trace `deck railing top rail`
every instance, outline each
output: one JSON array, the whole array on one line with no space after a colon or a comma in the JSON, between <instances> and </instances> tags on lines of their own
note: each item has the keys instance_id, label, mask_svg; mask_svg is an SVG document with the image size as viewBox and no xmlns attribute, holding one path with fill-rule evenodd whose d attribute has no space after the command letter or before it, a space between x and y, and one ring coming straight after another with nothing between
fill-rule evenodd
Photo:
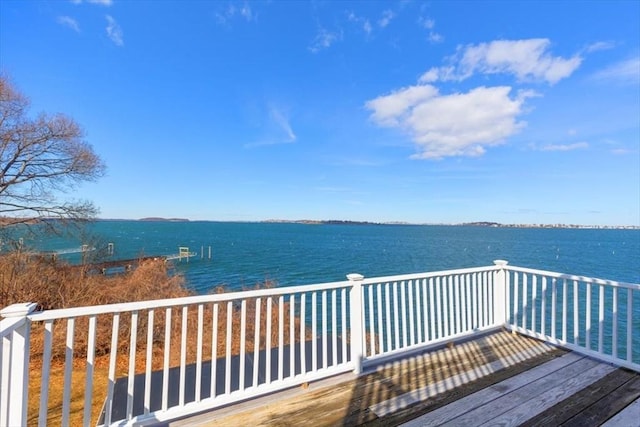
<instances>
[{"instance_id":1,"label":"deck railing top rail","mask_svg":"<svg viewBox=\"0 0 640 427\"><path fill-rule=\"evenodd\" d=\"M574 280L586 283L589 283L636 290L640 290L640 283L633 283L616 281L612 280L595 278L584 276L569 274L548 271L544 270L521 267L513 266L508 266L504 267L510 271L519 272L527 274L537 275L559 279L564 279L572 281Z\"/></svg>"},{"instance_id":2,"label":"deck railing top rail","mask_svg":"<svg viewBox=\"0 0 640 427\"><path fill-rule=\"evenodd\" d=\"M499 268L495 265L491 266L479 267L474 267L459 269L455 269L418 273L384 276L378 277L364 278L362 282L363 285L378 283L401 281L405 281L419 279L458 275L494 271Z\"/></svg>"},{"instance_id":3,"label":"deck railing top rail","mask_svg":"<svg viewBox=\"0 0 640 427\"><path fill-rule=\"evenodd\" d=\"M112 313L124 313L147 309L156 309L187 306L192 305L250 299L273 296L286 295L323 290L330 290L350 287L352 282L346 281L319 284L251 290L214 294L155 300L149 300L136 302L109 304L71 308L50 310L32 313L28 316L31 321L43 321Z\"/></svg>"}]
</instances>

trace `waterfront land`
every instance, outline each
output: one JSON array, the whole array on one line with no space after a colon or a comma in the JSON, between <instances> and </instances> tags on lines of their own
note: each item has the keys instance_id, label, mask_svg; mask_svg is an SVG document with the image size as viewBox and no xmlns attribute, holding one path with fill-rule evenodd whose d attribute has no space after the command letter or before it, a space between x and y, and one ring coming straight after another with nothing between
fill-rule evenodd
<instances>
[{"instance_id":1,"label":"waterfront land","mask_svg":"<svg viewBox=\"0 0 640 427\"><path fill-rule=\"evenodd\" d=\"M338 220L291 220L269 219L261 222L270 223L295 223L300 224L323 225L329 224L332 225L431 225L454 226L467 226L505 228L560 228L583 229L640 229L640 225L591 225L569 224L557 223L559 224L507 224L495 222L485 221L444 224L446 223L420 223L398 222L378 222L360 221Z\"/></svg>"}]
</instances>

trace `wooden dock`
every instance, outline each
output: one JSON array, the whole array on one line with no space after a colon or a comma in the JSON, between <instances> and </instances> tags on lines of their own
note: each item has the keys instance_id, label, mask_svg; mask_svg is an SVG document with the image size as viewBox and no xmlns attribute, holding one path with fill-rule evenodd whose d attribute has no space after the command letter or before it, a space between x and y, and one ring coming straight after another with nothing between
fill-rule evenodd
<instances>
[{"instance_id":1,"label":"wooden dock","mask_svg":"<svg viewBox=\"0 0 640 427\"><path fill-rule=\"evenodd\" d=\"M474 426L478 425L537 426L565 425L570 426L634 426L640 419L640 374L599 362L576 353L564 351L545 343L516 334L500 332L437 350L411 356L376 367L356 379L347 374L171 423L175 426L218 426L241 425L264 426L348 426L363 425L416 427L438 425Z\"/></svg>"}]
</instances>

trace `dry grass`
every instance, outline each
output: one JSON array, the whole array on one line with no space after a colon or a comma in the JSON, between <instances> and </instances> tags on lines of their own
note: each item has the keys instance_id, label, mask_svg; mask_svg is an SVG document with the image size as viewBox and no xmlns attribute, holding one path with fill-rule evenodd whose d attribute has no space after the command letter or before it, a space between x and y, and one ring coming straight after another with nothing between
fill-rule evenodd
<instances>
[{"instance_id":1,"label":"dry grass","mask_svg":"<svg viewBox=\"0 0 640 427\"><path fill-rule=\"evenodd\" d=\"M52 309L188 296L190 292L183 287L183 278L169 275L164 261L147 261L128 274L118 276L88 275L83 269L15 253L0 258L0 308L15 302L36 302L41 309ZM95 357L91 403L85 400L89 320L85 318L75 318L73 332L74 341L70 391L71 397L69 412L70 425L82 425L84 407L87 402L91 408L91 424L96 424L107 394L113 316L100 314L97 319ZM182 323L187 322L186 364L195 363L197 355L198 308L191 306L184 317L182 307L154 311L152 328L151 361L152 370L162 369L165 356L165 340L170 339L168 358L171 367L180 365L181 355ZM210 303L202 306L203 360L239 354L241 345L241 303L217 303L217 322L213 315L215 307ZM66 339L69 329L68 320L56 320L53 326L53 337L51 371L48 384L43 385L49 392L47 419L49 425L60 425L62 420ZM29 425L37 424L41 388L42 356L44 345L44 324L34 323L32 327L29 396ZM120 318L116 359L116 378L128 375L130 361L131 313L123 313ZM135 332L137 345L134 355L135 374L145 372L149 319L147 309L138 312L138 325ZM247 300L245 304L245 352L251 352L255 349L256 300ZM310 338L310 331L300 332L300 320L296 317L292 318L287 302L283 306L283 345L291 342L290 327L294 327L294 341ZM279 307L275 298L271 313L266 316L266 301L262 298L259 338L260 350L266 347L266 329L268 316L272 325L279 325ZM279 346L278 327L272 327L271 346ZM231 319L231 345L227 349L227 319ZM165 332L165 320L170 311L171 319L168 338ZM217 341L213 341L213 330L217 323ZM259 286L273 286L267 283Z\"/></svg>"}]
</instances>

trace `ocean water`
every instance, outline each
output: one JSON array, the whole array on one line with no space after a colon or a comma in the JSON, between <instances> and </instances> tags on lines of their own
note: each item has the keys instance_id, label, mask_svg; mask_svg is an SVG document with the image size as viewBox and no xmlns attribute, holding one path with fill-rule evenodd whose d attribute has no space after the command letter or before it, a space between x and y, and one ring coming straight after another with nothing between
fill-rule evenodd
<instances>
[{"instance_id":1,"label":"ocean water","mask_svg":"<svg viewBox=\"0 0 640 427\"><path fill-rule=\"evenodd\" d=\"M269 280L281 287L343 280L348 273L359 273L369 277L491 265L494 259L506 259L513 265L640 284L640 230L603 229L496 228L467 226L322 224L268 223L188 222L98 221L87 226L82 238L49 237L42 240L25 239L25 245L37 250L61 250L75 248L84 243L100 249L113 242L115 252L109 259L128 259L144 256L177 254L181 245L199 254L188 261L174 262L176 272L185 276L188 287L199 293L206 293L223 284L230 290L241 290ZM79 262L79 254L64 255L69 262ZM212 258L208 259L210 246Z\"/></svg>"}]
</instances>

